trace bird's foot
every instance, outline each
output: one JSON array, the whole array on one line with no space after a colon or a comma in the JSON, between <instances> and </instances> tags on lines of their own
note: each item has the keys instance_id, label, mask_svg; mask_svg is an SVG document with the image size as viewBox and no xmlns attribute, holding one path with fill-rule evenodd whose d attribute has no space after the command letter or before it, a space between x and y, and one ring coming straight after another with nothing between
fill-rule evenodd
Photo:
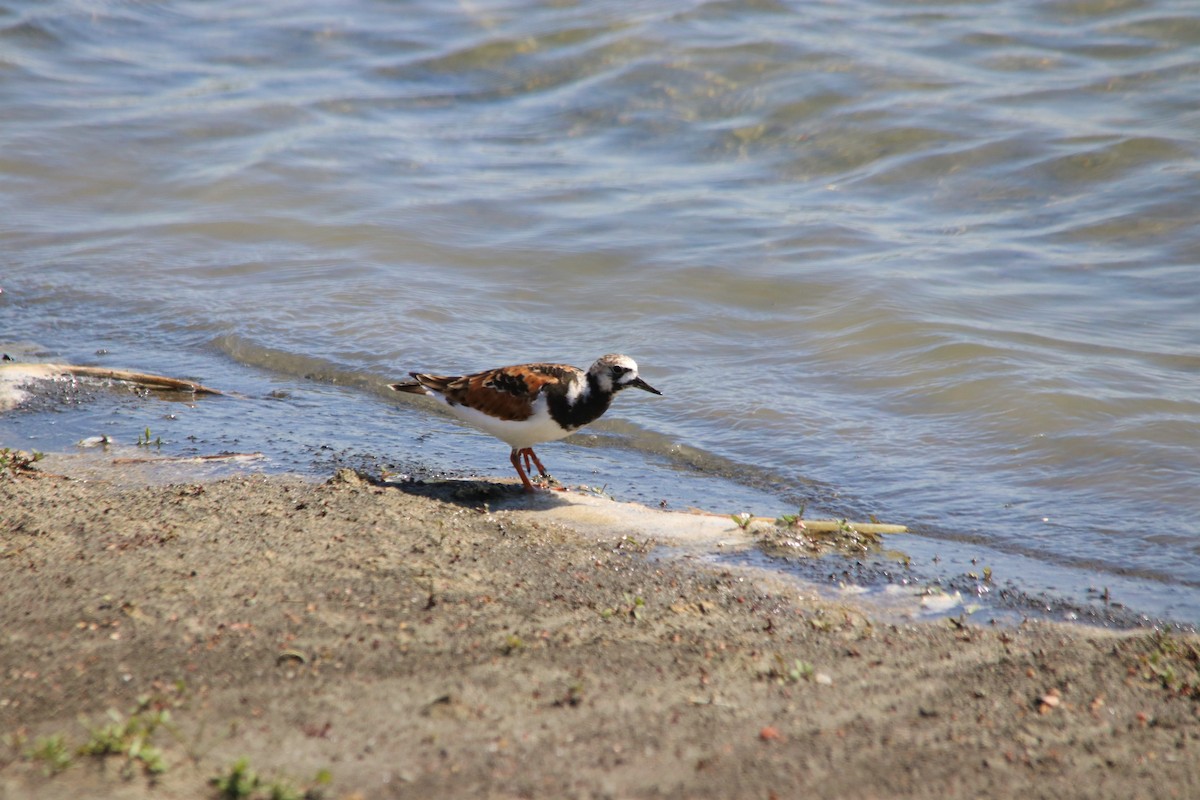
<instances>
[{"instance_id":1,"label":"bird's foot","mask_svg":"<svg viewBox=\"0 0 1200 800\"><path fill-rule=\"evenodd\" d=\"M524 461L524 467L527 472L532 472L533 466L536 466L539 476L544 477L549 477L548 473L544 466L537 457L532 448L524 448L518 451L519 455L523 457Z\"/></svg>"}]
</instances>

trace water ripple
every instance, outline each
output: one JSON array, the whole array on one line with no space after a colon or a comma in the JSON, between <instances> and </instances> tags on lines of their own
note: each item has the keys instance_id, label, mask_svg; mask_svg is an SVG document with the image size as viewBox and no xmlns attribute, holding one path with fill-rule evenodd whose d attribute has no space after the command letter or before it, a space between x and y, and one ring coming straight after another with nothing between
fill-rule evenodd
<instances>
[{"instance_id":1,"label":"water ripple","mask_svg":"<svg viewBox=\"0 0 1200 800\"><path fill-rule=\"evenodd\" d=\"M633 352L669 390L660 403L633 405L598 430L605 443L659 456L680 476L718 474L840 511L913 520L928 538L1192 587L1200 583L1200 536L1191 513L1200 473L1200 239L1195 232L1200 149L1194 140L1200 14L1183 0L898 4L870 0L798 5L781 2L588 3L380 4L353 1L334 8L299 2L81 5L64 1L17 5L0 16L0 185L1 303L21 303L30 333L73 353L72 338L113 340L152 363L173 347L194 346L260 367L320 372L371 387L399 369L552 358L582 362L613 349ZM1174 607L1200 620L1200 594L1182 589Z\"/></svg>"}]
</instances>

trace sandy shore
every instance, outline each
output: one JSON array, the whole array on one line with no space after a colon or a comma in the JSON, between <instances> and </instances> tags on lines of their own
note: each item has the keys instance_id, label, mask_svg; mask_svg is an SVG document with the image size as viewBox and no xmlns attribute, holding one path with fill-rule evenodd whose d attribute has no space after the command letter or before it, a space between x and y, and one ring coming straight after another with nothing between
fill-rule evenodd
<instances>
[{"instance_id":1,"label":"sandy shore","mask_svg":"<svg viewBox=\"0 0 1200 800\"><path fill-rule=\"evenodd\" d=\"M353 798L510 797L553 798L1200 797L1200 708L1196 637L1149 632L1121 635L1036 622L1009 629L959 627L949 621L896 627L782 584L656 559L638 530L573 524L546 510L495 510L512 490L487 484L380 486L343 471L323 484L261 476L142 486L102 480L0 475L0 575L4 589L0 677L0 798L213 798L240 776L244 796Z\"/></svg>"}]
</instances>

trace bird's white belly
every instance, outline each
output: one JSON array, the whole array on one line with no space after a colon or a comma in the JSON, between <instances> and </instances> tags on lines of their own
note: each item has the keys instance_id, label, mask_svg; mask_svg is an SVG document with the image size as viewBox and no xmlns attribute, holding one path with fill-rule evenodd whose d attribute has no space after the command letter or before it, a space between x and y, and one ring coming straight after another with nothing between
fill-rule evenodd
<instances>
[{"instance_id":1,"label":"bird's white belly","mask_svg":"<svg viewBox=\"0 0 1200 800\"><path fill-rule=\"evenodd\" d=\"M557 440L565 437L572 432L562 429L550 416L546 399L539 396L533 407L533 413L528 419L517 421L501 420L466 406L446 404L450 411L461 420L502 440L515 449L521 449L545 442ZM445 402L444 398L438 398Z\"/></svg>"}]
</instances>

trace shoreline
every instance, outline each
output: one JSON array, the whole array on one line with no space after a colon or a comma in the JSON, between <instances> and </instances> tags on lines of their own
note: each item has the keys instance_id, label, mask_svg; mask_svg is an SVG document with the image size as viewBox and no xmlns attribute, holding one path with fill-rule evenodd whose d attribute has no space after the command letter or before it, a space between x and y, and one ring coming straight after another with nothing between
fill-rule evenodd
<instances>
[{"instance_id":1,"label":"shoreline","mask_svg":"<svg viewBox=\"0 0 1200 800\"><path fill-rule=\"evenodd\" d=\"M0 572L5 588L0 682L0 797L217 797L212 777L237 778L240 759L257 774L262 797L272 782L330 798L443 796L536 797L910 797L1009 794L1067 797L1191 796L1200 786L1197 636L1153 631L1117 633L1041 621L997 629L953 622L887 624L862 609L738 570L657 557L636 522L582 524L546 508L504 509L508 486L478 482L380 486L344 469L321 484L289 477L244 476L147 484L38 477L0 478ZM107 756L78 752L114 719L154 729L136 746L114 734ZM48 777L56 735L71 766ZM164 772L151 774L144 753L158 755Z\"/></svg>"},{"instance_id":2,"label":"shoreline","mask_svg":"<svg viewBox=\"0 0 1200 800\"><path fill-rule=\"evenodd\" d=\"M242 463L266 474L300 474L318 481L340 467L425 479L455 479L479 474L495 464L447 469L441 456L432 465L418 457L381 455L373 446L363 451L362 442L376 440L369 434L345 439L324 426L308 432L302 446L262 421L262 413L282 425L276 414L290 404L272 402L236 411L240 420L253 413L263 428L244 428L230 437L227 415L232 409L218 398L186 403L129 403L128 383L93 379L30 380L29 368L44 369L45 364L16 362L0 366L0 408L8 385L28 393L25 409L11 416L14 426L3 431L12 442L42 443L52 459L63 459L63 471L134 484L171 482L236 474ZM750 552L750 565L784 573L822 586L826 593L838 594L845 583L866 594L865 602L889 605L915 583L944 596L929 601L962 598L957 611L939 603L940 614L967 612L969 621L1014 624L1025 616L1118 628L1170 626L1196 630L1190 599L1193 587L1162 575L1131 572L1118 566L1059 560L1050 553L1007 549L976 533L962 532L900 514L885 520L915 524L914 536L892 539L903 553L858 561L839 577L812 567L813 559L790 559L788 547L760 551L777 557L770 563ZM662 508L723 510L722 520L732 513L765 513L785 517L797 508L778 493L758 494L753 482L739 486L719 478L720 469L698 482L664 483L661 476L670 472L642 465L629 480L623 467L608 462L598 474L615 481L612 494ZM378 403L354 406L365 399L362 391L346 391L339 398L349 416L378 419ZM251 384L230 379L226 394L246 403ZM819 517L855 516L845 508L830 508L813 499ZM328 398L299 397L313 387L288 386L296 402L327 402ZM566 481L582 489L592 476L575 471ZM158 382L176 383L178 379L119 371ZM156 401L170 400L172 392L151 392ZM99 368L60 366L55 369L92 371ZM390 438L396 431L373 431ZM124 420L114 427L112 415Z\"/></svg>"}]
</instances>

